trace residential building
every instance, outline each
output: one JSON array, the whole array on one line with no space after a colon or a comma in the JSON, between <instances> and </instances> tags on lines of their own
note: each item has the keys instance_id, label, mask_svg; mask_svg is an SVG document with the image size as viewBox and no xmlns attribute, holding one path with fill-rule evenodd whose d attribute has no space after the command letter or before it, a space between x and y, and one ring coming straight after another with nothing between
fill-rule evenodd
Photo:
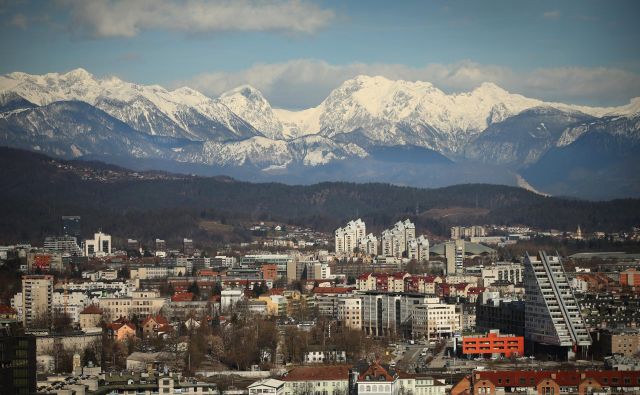
<instances>
[{"instance_id":1,"label":"residential building","mask_svg":"<svg viewBox=\"0 0 640 395\"><path fill-rule=\"evenodd\" d=\"M464 239L468 239L472 237L486 237L486 229L482 226L473 226L467 227L455 226L451 228L451 239L453 240Z\"/></svg>"},{"instance_id":2,"label":"residential building","mask_svg":"<svg viewBox=\"0 0 640 395\"><path fill-rule=\"evenodd\" d=\"M413 259L419 261L429 261L429 242L426 236L422 235L415 239L409 241L408 246L408 258Z\"/></svg>"},{"instance_id":3,"label":"residential building","mask_svg":"<svg viewBox=\"0 0 640 395\"><path fill-rule=\"evenodd\" d=\"M526 299L525 308L525 338L533 342L548 345L565 347L584 346L591 346L591 340L584 321L574 295L571 289L560 258L556 256L549 256L541 250L536 258L525 253L524 279Z\"/></svg>"},{"instance_id":4,"label":"residential building","mask_svg":"<svg viewBox=\"0 0 640 395\"><path fill-rule=\"evenodd\" d=\"M458 239L450 242L446 242L444 245L444 253L446 261L446 273L447 275L451 274L462 273L465 255L465 244L464 240Z\"/></svg>"},{"instance_id":5,"label":"residential building","mask_svg":"<svg viewBox=\"0 0 640 395\"><path fill-rule=\"evenodd\" d=\"M363 253L368 256L378 256L378 238L372 233L370 233L361 239L360 238L358 247L359 251Z\"/></svg>"},{"instance_id":6,"label":"residential building","mask_svg":"<svg viewBox=\"0 0 640 395\"><path fill-rule=\"evenodd\" d=\"M224 311L236 305L240 301L244 298L244 294L242 289L225 289L221 291L220 308Z\"/></svg>"},{"instance_id":7,"label":"residential building","mask_svg":"<svg viewBox=\"0 0 640 395\"><path fill-rule=\"evenodd\" d=\"M37 321L39 325L45 323L51 318L53 297L53 283L54 277L51 275L26 275L22 277L22 295L23 323L24 327L29 327Z\"/></svg>"},{"instance_id":8,"label":"residential building","mask_svg":"<svg viewBox=\"0 0 640 395\"><path fill-rule=\"evenodd\" d=\"M365 238L366 232L366 224L360 219L349 221L345 227L339 228L334 232L335 238L335 253L339 256L351 256L355 251L355 250L361 246L361 240Z\"/></svg>"},{"instance_id":9,"label":"residential building","mask_svg":"<svg viewBox=\"0 0 640 395\"><path fill-rule=\"evenodd\" d=\"M237 260L235 257L219 256L215 256L212 260L212 266L215 267L232 267L236 264Z\"/></svg>"},{"instance_id":10,"label":"residential building","mask_svg":"<svg viewBox=\"0 0 640 395\"><path fill-rule=\"evenodd\" d=\"M332 346L330 345L325 347L319 346L310 346L308 351L304 354L304 363L309 364L318 364L341 363L346 363L346 352L343 350L337 350Z\"/></svg>"},{"instance_id":11,"label":"residential building","mask_svg":"<svg viewBox=\"0 0 640 395\"><path fill-rule=\"evenodd\" d=\"M343 395L348 394L349 365L329 365L320 367L295 367L280 379L285 383L285 390L284 395L313 394L317 393L325 395Z\"/></svg>"},{"instance_id":12,"label":"residential building","mask_svg":"<svg viewBox=\"0 0 640 395\"><path fill-rule=\"evenodd\" d=\"M112 254L112 245L111 236L103 233L100 231L94 234L94 238L85 240L83 244L84 256L94 256L98 257Z\"/></svg>"},{"instance_id":13,"label":"residential building","mask_svg":"<svg viewBox=\"0 0 640 395\"><path fill-rule=\"evenodd\" d=\"M523 279L523 266L517 263L503 262L499 262L494 265L483 267L481 270L482 286L487 287L497 281L508 281L514 284L522 283Z\"/></svg>"},{"instance_id":14,"label":"residential building","mask_svg":"<svg viewBox=\"0 0 640 395\"><path fill-rule=\"evenodd\" d=\"M159 337L161 338L173 331L173 328L170 324L168 320L164 317L160 315L151 315L144 319L141 325L142 329L142 334L144 338L155 338Z\"/></svg>"},{"instance_id":15,"label":"residential building","mask_svg":"<svg viewBox=\"0 0 640 395\"><path fill-rule=\"evenodd\" d=\"M409 249L409 243L416 239L415 230L415 225L408 218L404 221L398 221L393 227L382 232L382 255L386 257L392 257L399 258L406 257Z\"/></svg>"},{"instance_id":16,"label":"residential building","mask_svg":"<svg viewBox=\"0 0 640 395\"><path fill-rule=\"evenodd\" d=\"M355 295L351 297L345 297L338 299L337 317L339 321L343 323L346 328L360 330L362 323L361 299Z\"/></svg>"},{"instance_id":17,"label":"residential building","mask_svg":"<svg viewBox=\"0 0 640 395\"><path fill-rule=\"evenodd\" d=\"M158 314L168 300L160 296L158 291L133 291L130 296L100 298L98 302L100 308L103 312L106 320L115 319L121 317L129 318L135 315L141 317Z\"/></svg>"},{"instance_id":18,"label":"residential building","mask_svg":"<svg viewBox=\"0 0 640 395\"><path fill-rule=\"evenodd\" d=\"M640 332L635 328L628 328L624 329L611 329L603 330L598 333L599 343L601 354L605 356L614 355L634 356L640 352Z\"/></svg>"},{"instance_id":19,"label":"residential building","mask_svg":"<svg viewBox=\"0 0 640 395\"><path fill-rule=\"evenodd\" d=\"M117 341L124 341L128 339L136 337L136 327L134 324L123 319L119 319L107 325L107 334L112 338Z\"/></svg>"},{"instance_id":20,"label":"residential building","mask_svg":"<svg viewBox=\"0 0 640 395\"><path fill-rule=\"evenodd\" d=\"M640 271L634 268L630 268L620 273L619 277L619 281L621 286L626 286L634 288L640 286Z\"/></svg>"},{"instance_id":21,"label":"residential building","mask_svg":"<svg viewBox=\"0 0 640 395\"><path fill-rule=\"evenodd\" d=\"M285 395L285 382L283 381L271 378L267 378L250 384L247 388L249 395L265 394L278 395Z\"/></svg>"},{"instance_id":22,"label":"residential building","mask_svg":"<svg viewBox=\"0 0 640 395\"><path fill-rule=\"evenodd\" d=\"M99 328L101 323L103 314L101 309L95 304L91 304L86 307L80 312L79 317L80 329L85 330L95 328Z\"/></svg>"},{"instance_id":23,"label":"residential building","mask_svg":"<svg viewBox=\"0 0 640 395\"><path fill-rule=\"evenodd\" d=\"M63 253L71 255L78 256L82 255L82 251L78 245L77 240L75 236L63 235L65 236L50 236L45 238L44 244L43 248L48 251Z\"/></svg>"},{"instance_id":24,"label":"residential building","mask_svg":"<svg viewBox=\"0 0 640 395\"><path fill-rule=\"evenodd\" d=\"M579 395L602 394L628 394L640 392L640 371L586 370L552 371L533 370L491 371L485 371L477 370L454 386L451 391L452 395L472 394L477 395L492 395L510 393L521 393L547 395L556 394L575 394Z\"/></svg>"}]
</instances>

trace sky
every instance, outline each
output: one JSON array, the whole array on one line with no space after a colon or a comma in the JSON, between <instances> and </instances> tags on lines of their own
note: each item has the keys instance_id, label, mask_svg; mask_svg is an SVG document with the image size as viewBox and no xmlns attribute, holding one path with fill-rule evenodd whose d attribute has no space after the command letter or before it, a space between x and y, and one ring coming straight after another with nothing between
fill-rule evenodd
<instances>
[{"instance_id":1,"label":"sky","mask_svg":"<svg viewBox=\"0 0 640 395\"><path fill-rule=\"evenodd\" d=\"M640 95L640 1L522 1L516 0L494 1L297 1L107 0L0 0L0 74L20 71L35 74L69 71L80 66L98 77L117 76L124 80L145 84L157 84L170 88L189 86L213 97L242 84L249 84L261 90L274 107L299 109L317 105L335 88L348 79L360 74L379 75L394 79L429 81L446 92L468 91L484 82L493 82L510 91L539 99L600 106L621 105Z\"/></svg>"}]
</instances>

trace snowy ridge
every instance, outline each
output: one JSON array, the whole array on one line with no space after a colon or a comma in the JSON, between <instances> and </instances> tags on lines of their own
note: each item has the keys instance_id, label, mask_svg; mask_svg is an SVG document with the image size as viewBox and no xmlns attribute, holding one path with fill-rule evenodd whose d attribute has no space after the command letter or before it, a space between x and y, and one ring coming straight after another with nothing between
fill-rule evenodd
<instances>
[{"instance_id":1,"label":"snowy ridge","mask_svg":"<svg viewBox=\"0 0 640 395\"><path fill-rule=\"evenodd\" d=\"M360 76L346 81L336 88L318 106L300 111L274 109L257 89L245 84L214 99L186 86L170 91L158 85L142 85L123 81L115 77L97 78L85 70L78 69L65 73L34 74L12 73L0 77L0 127L4 127L4 139L19 145L47 149L60 156L111 154L222 166L251 166L264 171L284 171L293 166L320 166L336 161L368 157L375 147L404 145L428 148L450 157L479 160L494 164L531 164L551 147L570 144L591 131L639 139L640 97L621 107L601 108L545 102L509 92L492 83L485 83L469 92L447 94L428 82L393 80L378 76ZM99 142L118 140L117 149L106 151ZM73 139L79 139L71 151L64 145ZM86 117L87 108L96 110Z\"/></svg>"},{"instance_id":2,"label":"snowy ridge","mask_svg":"<svg viewBox=\"0 0 640 395\"><path fill-rule=\"evenodd\" d=\"M171 92L158 85L144 86L123 81L115 77L99 80L82 68L64 74L52 73L39 76L22 73L12 73L0 78L0 90L14 92L30 102L39 105L46 105L53 102L74 100L83 101L102 109L136 129L154 135L186 138L196 140L204 140L215 137L216 128L225 132L225 140L233 137L244 138L260 134L254 128L238 117L223 104L209 98L194 90L185 87Z\"/></svg>"}]
</instances>

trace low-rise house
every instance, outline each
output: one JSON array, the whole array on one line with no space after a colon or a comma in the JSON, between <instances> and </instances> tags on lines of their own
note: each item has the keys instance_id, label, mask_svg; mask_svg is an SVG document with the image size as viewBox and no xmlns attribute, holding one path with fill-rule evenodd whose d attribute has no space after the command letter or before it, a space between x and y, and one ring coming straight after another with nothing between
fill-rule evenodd
<instances>
[{"instance_id":1,"label":"low-rise house","mask_svg":"<svg viewBox=\"0 0 640 395\"><path fill-rule=\"evenodd\" d=\"M168 320L164 317L160 315L154 316L149 316L141 323L142 329L142 334L144 338L149 338L164 337L168 334L173 331L173 327L171 326Z\"/></svg>"},{"instance_id":2,"label":"low-rise house","mask_svg":"<svg viewBox=\"0 0 640 395\"><path fill-rule=\"evenodd\" d=\"M128 339L136 337L136 327L134 324L123 319L119 319L107 325L107 332L109 336L118 341L124 341Z\"/></svg>"},{"instance_id":3,"label":"low-rise house","mask_svg":"<svg viewBox=\"0 0 640 395\"><path fill-rule=\"evenodd\" d=\"M81 330L86 330L92 328L98 328L102 320L103 314L102 310L96 305L92 304L82 310L79 315L79 321Z\"/></svg>"},{"instance_id":4,"label":"low-rise house","mask_svg":"<svg viewBox=\"0 0 640 395\"><path fill-rule=\"evenodd\" d=\"M253 383L248 386L248 391L249 395L265 394L280 395L285 395L285 382L283 381L271 378L267 378Z\"/></svg>"}]
</instances>

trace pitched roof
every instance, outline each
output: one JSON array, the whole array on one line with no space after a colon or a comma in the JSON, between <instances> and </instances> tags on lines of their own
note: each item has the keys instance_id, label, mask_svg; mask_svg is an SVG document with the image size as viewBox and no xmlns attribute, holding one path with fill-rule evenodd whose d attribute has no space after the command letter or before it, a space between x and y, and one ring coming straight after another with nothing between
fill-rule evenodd
<instances>
[{"instance_id":1,"label":"pitched roof","mask_svg":"<svg viewBox=\"0 0 640 395\"><path fill-rule=\"evenodd\" d=\"M84 308L80 313L81 314L102 314L102 310L96 305L95 304L91 304Z\"/></svg>"},{"instance_id":2,"label":"pitched roof","mask_svg":"<svg viewBox=\"0 0 640 395\"><path fill-rule=\"evenodd\" d=\"M143 326L146 326L147 323L152 320L158 325L161 326L165 325L169 325L169 321L164 317L160 315L155 316L151 316L151 315L146 318L145 319L142 323Z\"/></svg>"},{"instance_id":3,"label":"pitched roof","mask_svg":"<svg viewBox=\"0 0 640 395\"><path fill-rule=\"evenodd\" d=\"M180 293L176 293L171 297L171 301L174 302L193 301L194 295L193 293L189 292L178 292Z\"/></svg>"},{"instance_id":4,"label":"pitched roof","mask_svg":"<svg viewBox=\"0 0 640 395\"><path fill-rule=\"evenodd\" d=\"M6 305L0 305L0 314L17 314L17 311L10 306Z\"/></svg>"},{"instance_id":5,"label":"pitched roof","mask_svg":"<svg viewBox=\"0 0 640 395\"><path fill-rule=\"evenodd\" d=\"M559 386L578 386L583 380L590 379L596 380L600 384L606 386L611 385L627 387L636 387L640 382L640 371L530 371L521 370L517 371L478 371L474 372L474 380L489 380L495 384L501 379L501 382L512 386L520 386L527 387L532 386L531 381L536 385L542 380L547 379L554 380ZM626 378L629 382L624 382Z\"/></svg>"},{"instance_id":6,"label":"pitched roof","mask_svg":"<svg viewBox=\"0 0 640 395\"><path fill-rule=\"evenodd\" d=\"M390 382L394 381L394 377L383 367L377 362L371 364L364 372L360 373L359 378L360 381L384 381L379 379L382 378L386 381Z\"/></svg>"},{"instance_id":7,"label":"pitched roof","mask_svg":"<svg viewBox=\"0 0 640 395\"><path fill-rule=\"evenodd\" d=\"M284 381L312 381L331 380L335 381L340 380L348 380L350 365L333 365L329 366L305 367L297 367L293 369L281 378Z\"/></svg>"},{"instance_id":8,"label":"pitched roof","mask_svg":"<svg viewBox=\"0 0 640 395\"><path fill-rule=\"evenodd\" d=\"M357 279L360 280L367 280L372 273L373 272L366 272L361 274L360 274Z\"/></svg>"},{"instance_id":9,"label":"pitched roof","mask_svg":"<svg viewBox=\"0 0 640 395\"><path fill-rule=\"evenodd\" d=\"M115 323L108 324L107 327L113 331L116 332L120 330L121 328L126 327L130 328L130 329L135 331L136 330L136 326L132 323L128 322L124 323L118 322L113 322Z\"/></svg>"}]
</instances>

